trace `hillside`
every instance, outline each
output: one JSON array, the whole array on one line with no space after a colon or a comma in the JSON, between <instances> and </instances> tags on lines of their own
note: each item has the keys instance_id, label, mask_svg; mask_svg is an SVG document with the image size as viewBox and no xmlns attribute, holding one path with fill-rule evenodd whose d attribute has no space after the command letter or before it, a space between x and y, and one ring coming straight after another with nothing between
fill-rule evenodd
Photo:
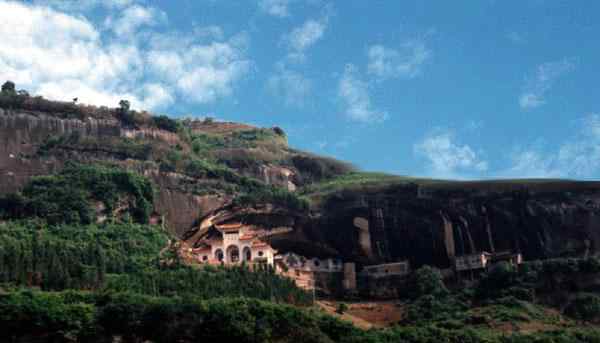
<instances>
[{"instance_id":1,"label":"hillside","mask_svg":"<svg viewBox=\"0 0 600 343\"><path fill-rule=\"evenodd\" d=\"M33 176L50 174L61 170L67 161L114 164L150 178L155 186L151 216L155 222L164 217L164 225L177 236L186 237L204 217L220 212L232 212L229 220L235 220L235 207L274 205L287 215L264 212L249 219L268 227L289 226L295 230L274 242L280 247L316 250L354 260L388 261L407 257L414 265L431 264L447 265L453 255L481 251L520 250L527 259L594 254L600 243L596 231L600 183L565 180L507 180L463 182L425 179L372 173L357 172L347 163L289 148L285 132L278 128L262 129L243 124L198 120L174 120L164 116L156 117L122 107L110 109L47 101L42 98L16 94L0 98L0 170L3 176L0 182L0 194L6 194L22 189ZM352 222L357 216L370 222L369 235L374 247L380 240L383 250L367 251L358 243L358 230Z\"/></svg>"},{"instance_id":2,"label":"hillside","mask_svg":"<svg viewBox=\"0 0 600 343\"><path fill-rule=\"evenodd\" d=\"M600 321L600 183L552 179L468 181L437 180L359 171L347 163L289 147L285 131L277 127L261 128L239 123L171 118L131 110L124 100L116 109L53 101L4 88L0 96L0 330L16 341L175 341L214 340L234 337L241 342L437 342L441 337L449 342L522 342L526 341L597 342L600 334L586 325ZM215 230L226 230L239 225L248 226L281 254L289 252L316 259L331 258L356 265L360 285L352 292L345 292L338 279L326 279L318 294L334 298L324 307L327 313L346 300L351 306L339 320L312 306L313 296L269 266L245 265L225 267L199 264L189 253L203 248ZM499 264L474 277L453 274L456 258L482 252L518 252L525 261L521 265ZM412 273L399 278L366 279L361 272L365 266L406 260ZM371 314L361 300L391 299L394 305L381 305L389 315ZM348 319L379 330L364 331L343 320Z\"/></svg>"}]
</instances>

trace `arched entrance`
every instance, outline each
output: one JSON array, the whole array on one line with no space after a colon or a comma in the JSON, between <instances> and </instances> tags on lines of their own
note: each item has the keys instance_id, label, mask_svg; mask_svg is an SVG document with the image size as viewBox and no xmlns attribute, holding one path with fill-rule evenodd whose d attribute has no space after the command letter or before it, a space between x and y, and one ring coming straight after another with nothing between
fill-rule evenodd
<instances>
[{"instance_id":1,"label":"arched entrance","mask_svg":"<svg viewBox=\"0 0 600 343\"><path fill-rule=\"evenodd\" d=\"M221 262L224 260L224 255L222 250L221 249L217 249L215 252L215 259Z\"/></svg>"},{"instance_id":2,"label":"arched entrance","mask_svg":"<svg viewBox=\"0 0 600 343\"><path fill-rule=\"evenodd\" d=\"M227 262L230 263L236 263L240 261L240 252L238 247L234 245L232 245L228 247L226 251L227 255Z\"/></svg>"},{"instance_id":3,"label":"arched entrance","mask_svg":"<svg viewBox=\"0 0 600 343\"><path fill-rule=\"evenodd\" d=\"M249 262L252 260L252 256L251 249L248 247L244 247L243 250L243 260Z\"/></svg>"}]
</instances>

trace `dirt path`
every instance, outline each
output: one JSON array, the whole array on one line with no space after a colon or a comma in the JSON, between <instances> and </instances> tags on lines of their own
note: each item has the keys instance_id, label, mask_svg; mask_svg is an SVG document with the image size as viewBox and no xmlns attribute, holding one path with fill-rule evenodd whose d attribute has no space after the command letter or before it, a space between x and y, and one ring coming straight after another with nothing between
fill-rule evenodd
<instances>
[{"instance_id":1,"label":"dirt path","mask_svg":"<svg viewBox=\"0 0 600 343\"><path fill-rule=\"evenodd\" d=\"M341 315L336 312L336 304L328 301L317 301L318 306L329 314L346 321L350 322L357 327L366 330L374 327L372 324L362 318L356 317L348 313L347 312Z\"/></svg>"}]
</instances>

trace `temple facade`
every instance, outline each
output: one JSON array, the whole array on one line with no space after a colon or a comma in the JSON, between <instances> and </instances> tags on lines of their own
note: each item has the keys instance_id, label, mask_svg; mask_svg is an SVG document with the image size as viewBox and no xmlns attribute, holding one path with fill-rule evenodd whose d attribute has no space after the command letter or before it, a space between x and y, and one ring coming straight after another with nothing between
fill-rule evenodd
<instances>
[{"instance_id":1,"label":"temple facade","mask_svg":"<svg viewBox=\"0 0 600 343\"><path fill-rule=\"evenodd\" d=\"M198 262L206 264L219 264L232 265L239 264L243 262L250 263L259 263L273 266L274 262L274 258L277 252L267 243L259 239L260 233L253 231L251 227L245 226L240 223L216 225L208 232L203 240L192 251Z\"/></svg>"}]
</instances>

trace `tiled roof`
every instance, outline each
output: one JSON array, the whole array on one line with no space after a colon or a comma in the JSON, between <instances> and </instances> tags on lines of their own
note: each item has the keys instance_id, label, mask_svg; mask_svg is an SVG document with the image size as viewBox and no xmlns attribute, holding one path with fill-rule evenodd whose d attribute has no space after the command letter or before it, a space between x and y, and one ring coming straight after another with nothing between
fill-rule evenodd
<instances>
[{"instance_id":1,"label":"tiled roof","mask_svg":"<svg viewBox=\"0 0 600 343\"><path fill-rule=\"evenodd\" d=\"M227 224L215 225L216 228L220 230L226 231L235 230L239 230L240 227L241 229L242 223L229 223Z\"/></svg>"}]
</instances>

